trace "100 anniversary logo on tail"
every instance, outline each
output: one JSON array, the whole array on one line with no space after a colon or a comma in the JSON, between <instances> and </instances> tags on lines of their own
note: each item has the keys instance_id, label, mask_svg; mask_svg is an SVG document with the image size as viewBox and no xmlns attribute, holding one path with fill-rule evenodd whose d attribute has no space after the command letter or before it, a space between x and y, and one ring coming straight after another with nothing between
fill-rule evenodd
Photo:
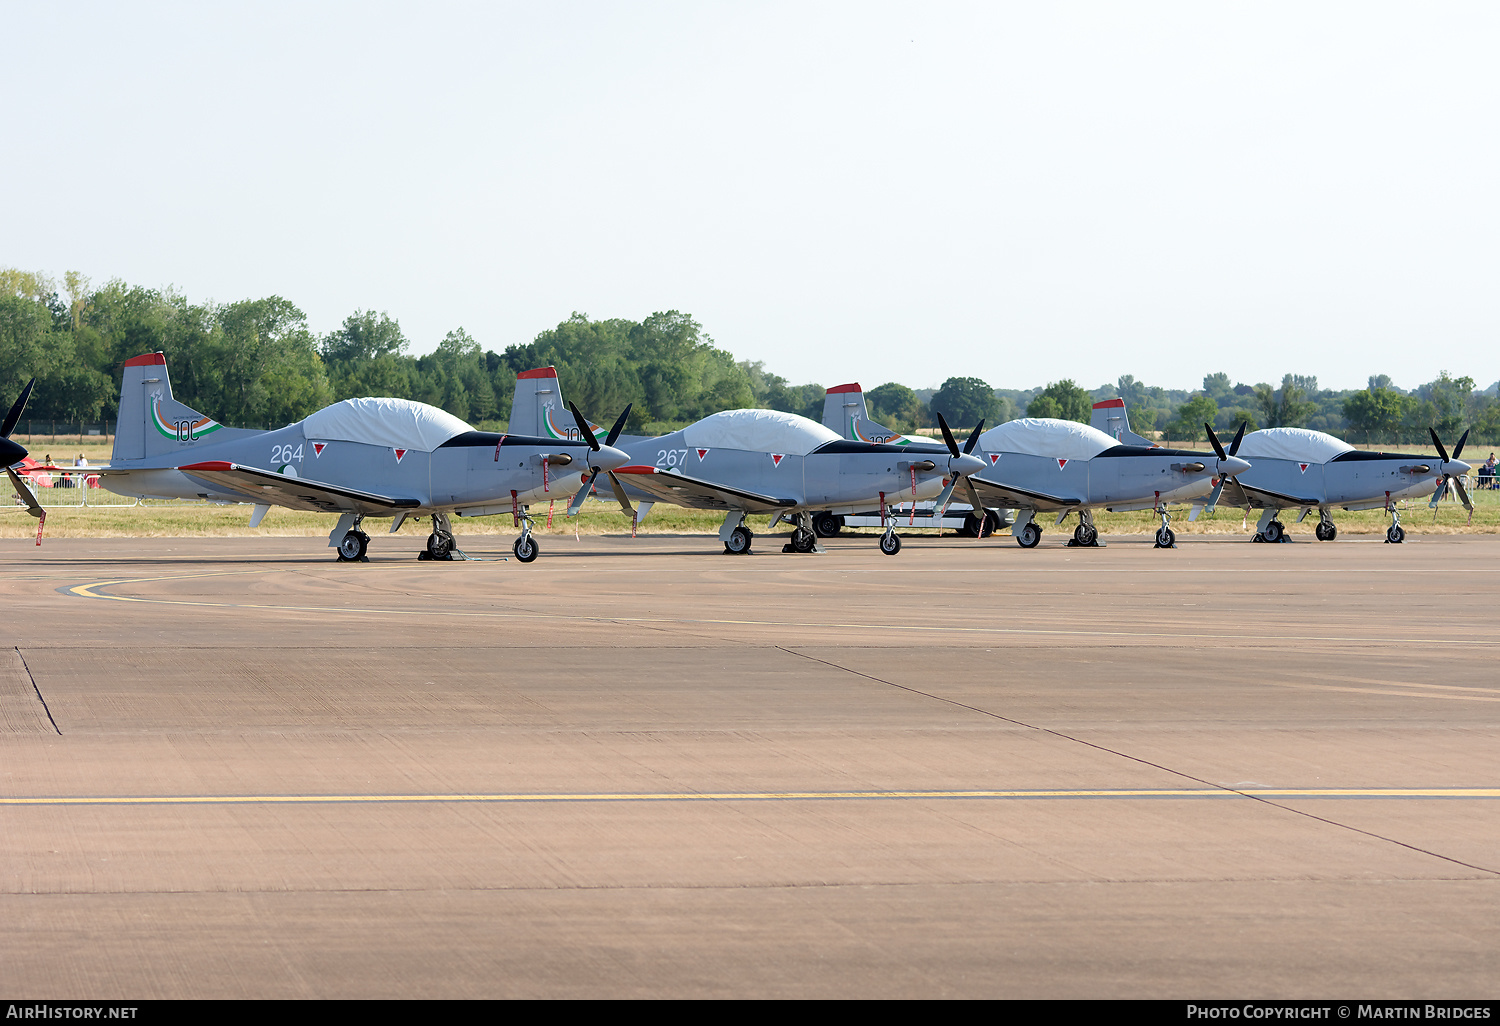
<instances>
[{"instance_id":1,"label":"100 anniversary logo on tail","mask_svg":"<svg viewBox=\"0 0 1500 1026\"><path fill-rule=\"evenodd\" d=\"M188 442L195 441L219 429L222 425L206 416L196 420L188 419L169 421L161 413L162 398L158 396L153 398L151 405L151 422L159 433L165 437Z\"/></svg>"}]
</instances>

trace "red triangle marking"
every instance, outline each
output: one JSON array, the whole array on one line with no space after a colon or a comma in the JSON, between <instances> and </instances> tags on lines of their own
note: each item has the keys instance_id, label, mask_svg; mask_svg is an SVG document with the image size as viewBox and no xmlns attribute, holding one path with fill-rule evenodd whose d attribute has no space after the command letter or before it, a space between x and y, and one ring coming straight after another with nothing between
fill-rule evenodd
<instances>
[{"instance_id":1,"label":"red triangle marking","mask_svg":"<svg viewBox=\"0 0 1500 1026\"><path fill-rule=\"evenodd\" d=\"M402 460L407 450L403 448L396 448L398 449L393 449L398 463Z\"/></svg>"},{"instance_id":2,"label":"red triangle marking","mask_svg":"<svg viewBox=\"0 0 1500 1026\"><path fill-rule=\"evenodd\" d=\"M1306 463L1299 463L1300 472L1304 473L1308 468L1310 464Z\"/></svg>"},{"instance_id":3,"label":"red triangle marking","mask_svg":"<svg viewBox=\"0 0 1500 1026\"><path fill-rule=\"evenodd\" d=\"M701 463L701 461L705 460L707 453L711 450L704 448L700 448L696 450Z\"/></svg>"},{"instance_id":4,"label":"red triangle marking","mask_svg":"<svg viewBox=\"0 0 1500 1026\"><path fill-rule=\"evenodd\" d=\"M313 447L315 451L315 456L320 457L323 450L326 446L327 443L321 442L314 442Z\"/></svg>"},{"instance_id":5,"label":"red triangle marking","mask_svg":"<svg viewBox=\"0 0 1500 1026\"><path fill-rule=\"evenodd\" d=\"M774 465L779 467L779 463L781 462L784 457L784 454L776 454L772 453L774 454L770 454Z\"/></svg>"},{"instance_id":6,"label":"red triangle marking","mask_svg":"<svg viewBox=\"0 0 1500 1026\"><path fill-rule=\"evenodd\" d=\"M1062 458L1057 458L1057 462L1060 470L1063 469L1068 461L1068 459Z\"/></svg>"},{"instance_id":7,"label":"red triangle marking","mask_svg":"<svg viewBox=\"0 0 1500 1026\"><path fill-rule=\"evenodd\" d=\"M995 453L997 454L990 454L990 459L992 466L997 463L998 459L1000 458L1001 454Z\"/></svg>"}]
</instances>

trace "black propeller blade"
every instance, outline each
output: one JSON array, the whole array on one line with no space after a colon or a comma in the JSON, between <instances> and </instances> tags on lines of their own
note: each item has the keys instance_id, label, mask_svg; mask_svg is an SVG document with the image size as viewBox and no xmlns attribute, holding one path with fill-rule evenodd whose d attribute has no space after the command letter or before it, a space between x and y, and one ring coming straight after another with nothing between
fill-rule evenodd
<instances>
[{"instance_id":1,"label":"black propeller blade","mask_svg":"<svg viewBox=\"0 0 1500 1026\"><path fill-rule=\"evenodd\" d=\"M35 384L36 379L33 377L23 390L18 398L9 411L0 427L0 437L9 438L26 406Z\"/></svg>"},{"instance_id":2,"label":"black propeller blade","mask_svg":"<svg viewBox=\"0 0 1500 1026\"><path fill-rule=\"evenodd\" d=\"M587 442L592 450L596 451L600 450L600 445L585 419L579 411L575 404L570 401L568 406L574 417L582 438Z\"/></svg>"},{"instance_id":3,"label":"black propeller blade","mask_svg":"<svg viewBox=\"0 0 1500 1026\"><path fill-rule=\"evenodd\" d=\"M952 456L956 457L960 455L960 450L950 429L945 419L940 412L937 416L944 441Z\"/></svg>"},{"instance_id":4,"label":"black propeller blade","mask_svg":"<svg viewBox=\"0 0 1500 1026\"><path fill-rule=\"evenodd\" d=\"M613 446L621 433L633 406L633 404L628 404L608 434L604 445Z\"/></svg>"},{"instance_id":5,"label":"black propeller blade","mask_svg":"<svg viewBox=\"0 0 1500 1026\"><path fill-rule=\"evenodd\" d=\"M35 384L33 377L9 411L0 427L0 466L9 467L25 459L28 454L26 449L17 443L10 440L10 436L24 410Z\"/></svg>"}]
</instances>

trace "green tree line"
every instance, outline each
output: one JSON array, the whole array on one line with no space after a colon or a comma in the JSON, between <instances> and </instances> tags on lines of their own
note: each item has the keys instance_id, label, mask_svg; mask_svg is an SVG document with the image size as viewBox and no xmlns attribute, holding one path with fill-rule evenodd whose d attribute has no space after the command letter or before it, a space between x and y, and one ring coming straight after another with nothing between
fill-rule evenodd
<instances>
[{"instance_id":1,"label":"green tree line","mask_svg":"<svg viewBox=\"0 0 1500 1026\"><path fill-rule=\"evenodd\" d=\"M124 360L158 350L166 354L178 399L226 424L251 427L281 427L343 398L392 395L438 406L480 427L499 428L508 420L516 373L533 367L556 365L564 394L597 422L608 422L631 403L630 432L662 433L723 409L769 407L821 420L825 389L820 383L793 384L756 362L734 360L685 312L657 312L641 321L572 316L525 343L487 351L460 326L448 332L431 354L416 356L398 321L383 312L356 310L331 332L316 334L294 302L277 296L221 304L192 302L178 291L133 286L116 278L96 288L82 274L68 272L61 284L43 274L0 267L0 402L8 403L33 375L39 380L27 413L32 420L97 423L114 419ZM1434 381L1401 390L1386 375L1371 375L1366 390L1321 390L1315 377L1286 373L1279 385L1232 383L1226 373L1207 374L1199 391L1149 386L1130 375L1090 390L1067 378L1028 389L997 388L976 377L950 377L938 389L917 389L891 381L864 393L872 418L904 433L933 428L939 412L957 429L1028 416L1088 421L1095 401L1123 398L1134 430L1172 440L1202 440L1204 422L1223 432L1277 426L1309 427L1365 444L1426 442L1429 427L1450 441L1469 429L1475 442L1500 443L1500 406L1494 387L1480 392L1472 377L1452 377L1445 371Z\"/></svg>"}]
</instances>

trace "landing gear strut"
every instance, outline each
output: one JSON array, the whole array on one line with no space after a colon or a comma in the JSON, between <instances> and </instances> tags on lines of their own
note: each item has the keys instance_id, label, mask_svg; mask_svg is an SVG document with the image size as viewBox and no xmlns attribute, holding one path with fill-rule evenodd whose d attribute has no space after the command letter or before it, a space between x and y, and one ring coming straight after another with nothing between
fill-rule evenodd
<instances>
[{"instance_id":1,"label":"landing gear strut","mask_svg":"<svg viewBox=\"0 0 1500 1026\"><path fill-rule=\"evenodd\" d=\"M353 526L343 537L337 545L337 560L343 562L369 562L366 554L369 542L369 536L359 528L363 517L356 517Z\"/></svg>"},{"instance_id":2,"label":"landing gear strut","mask_svg":"<svg viewBox=\"0 0 1500 1026\"><path fill-rule=\"evenodd\" d=\"M417 555L419 560L448 561L455 559L466 559L471 558L458 549L447 515L442 513L432 513L432 521L433 529L427 540L425 549ZM529 537L529 518L527 518L522 537Z\"/></svg>"},{"instance_id":3,"label":"landing gear strut","mask_svg":"<svg viewBox=\"0 0 1500 1026\"><path fill-rule=\"evenodd\" d=\"M810 514L806 512L796 513L792 519L795 526L790 540L783 548L783 552L809 553L824 551L817 541L818 536L815 527L815 522Z\"/></svg>"},{"instance_id":4,"label":"landing gear strut","mask_svg":"<svg viewBox=\"0 0 1500 1026\"><path fill-rule=\"evenodd\" d=\"M1098 540L1098 533L1091 510L1080 510L1079 515L1079 522L1075 529L1073 539L1067 544L1070 546L1083 547L1098 547L1102 544Z\"/></svg>"},{"instance_id":5,"label":"landing gear strut","mask_svg":"<svg viewBox=\"0 0 1500 1026\"><path fill-rule=\"evenodd\" d=\"M737 511L730 511L721 527L719 534L724 544L726 554L749 554L754 535L745 524L745 514Z\"/></svg>"},{"instance_id":6,"label":"landing gear strut","mask_svg":"<svg viewBox=\"0 0 1500 1026\"><path fill-rule=\"evenodd\" d=\"M1256 542L1273 543L1287 542L1284 526L1276 517L1280 511L1273 508L1268 508L1263 511L1257 525L1257 532L1252 541Z\"/></svg>"},{"instance_id":7,"label":"landing gear strut","mask_svg":"<svg viewBox=\"0 0 1500 1026\"><path fill-rule=\"evenodd\" d=\"M1035 511L1026 511L1024 521L1018 519L1012 530L1018 544L1024 548L1033 548L1038 545L1042 534L1040 527L1034 522Z\"/></svg>"},{"instance_id":8,"label":"landing gear strut","mask_svg":"<svg viewBox=\"0 0 1500 1026\"><path fill-rule=\"evenodd\" d=\"M1175 548L1175 535L1170 526L1170 513L1165 505L1158 505L1156 512L1161 516L1161 526L1156 533L1154 548Z\"/></svg>"},{"instance_id":9,"label":"landing gear strut","mask_svg":"<svg viewBox=\"0 0 1500 1026\"><path fill-rule=\"evenodd\" d=\"M1388 501L1387 510L1391 513L1392 523L1386 534L1386 543L1399 544L1404 541L1405 533L1400 524L1399 511L1394 503Z\"/></svg>"}]
</instances>

